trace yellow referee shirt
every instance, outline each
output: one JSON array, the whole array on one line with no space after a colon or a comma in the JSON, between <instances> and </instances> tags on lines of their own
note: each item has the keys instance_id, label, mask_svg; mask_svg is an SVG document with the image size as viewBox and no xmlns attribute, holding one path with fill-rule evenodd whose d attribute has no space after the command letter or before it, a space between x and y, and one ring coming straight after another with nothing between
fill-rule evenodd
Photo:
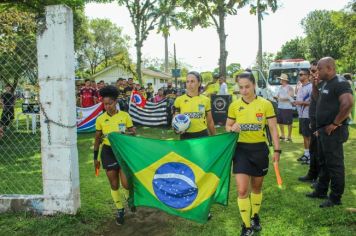
<instances>
[{"instance_id":1,"label":"yellow referee shirt","mask_svg":"<svg viewBox=\"0 0 356 236\"><path fill-rule=\"evenodd\" d=\"M207 129L207 126L206 113L210 111L211 109L211 105L210 100L207 96L202 95L191 97L186 94L176 98L174 105L176 112L187 115L190 117L191 123L189 128L186 132L190 133L199 132Z\"/></svg>"},{"instance_id":2,"label":"yellow referee shirt","mask_svg":"<svg viewBox=\"0 0 356 236\"><path fill-rule=\"evenodd\" d=\"M267 140L264 131L267 119L275 117L275 113L271 102L261 97L257 96L251 103L247 103L241 98L231 103L229 107L228 114L228 118L233 120L240 125L241 129L239 136L238 142L247 143L253 143L266 142Z\"/></svg>"},{"instance_id":3,"label":"yellow referee shirt","mask_svg":"<svg viewBox=\"0 0 356 236\"><path fill-rule=\"evenodd\" d=\"M132 119L128 113L123 111L119 111L119 112L112 116L111 116L106 112L99 116L96 121L96 130L101 131L102 131L105 137L103 141L103 144L110 146L110 143L107 137L108 134L112 132L125 132L126 129L129 128L133 127Z\"/></svg>"}]
</instances>

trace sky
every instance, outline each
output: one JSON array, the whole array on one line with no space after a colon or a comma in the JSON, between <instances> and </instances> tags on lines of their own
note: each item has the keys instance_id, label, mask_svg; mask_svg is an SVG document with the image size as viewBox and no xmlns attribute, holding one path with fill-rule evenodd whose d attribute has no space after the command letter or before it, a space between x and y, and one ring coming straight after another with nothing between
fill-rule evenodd
<instances>
[{"instance_id":1,"label":"sky","mask_svg":"<svg viewBox=\"0 0 356 236\"><path fill-rule=\"evenodd\" d=\"M306 17L308 13L314 10L340 10L346 6L349 0L279 0L280 8L275 12L265 16L262 25L263 52L275 53L280 50L282 45L286 42L296 37L305 37L300 21ZM172 28L169 40L169 53L173 54L173 42L176 46L177 58L192 67L187 69L201 71L211 71L218 66L219 52L219 41L217 31L212 25L210 28L197 28L192 31L184 30L177 31ZM251 66L255 61L258 49L258 33L257 16L249 14L249 7L238 10L237 15L226 17L226 30L227 38L226 47L228 52L227 65L231 63L240 63L243 68ZM128 11L125 7L120 7L117 3L103 4L90 3L85 6L85 13L90 19L97 18L105 18L110 20L117 25L123 28L123 33L131 36L131 45L130 50L131 58L136 62L136 54L134 44L134 29ZM164 40L161 34L157 34L157 30L152 30L144 44L142 51L144 58L164 58Z\"/></svg>"}]
</instances>

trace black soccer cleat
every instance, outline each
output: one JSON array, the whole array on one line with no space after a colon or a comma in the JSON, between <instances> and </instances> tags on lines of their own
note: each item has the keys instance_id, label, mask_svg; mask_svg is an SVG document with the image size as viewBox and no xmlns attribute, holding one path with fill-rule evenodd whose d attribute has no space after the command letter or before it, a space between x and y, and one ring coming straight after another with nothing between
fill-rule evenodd
<instances>
[{"instance_id":1,"label":"black soccer cleat","mask_svg":"<svg viewBox=\"0 0 356 236\"><path fill-rule=\"evenodd\" d=\"M254 234L254 233L251 227L247 228L244 223L243 225L242 223L242 228L240 236L250 236Z\"/></svg>"},{"instance_id":2,"label":"black soccer cleat","mask_svg":"<svg viewBox=\"0 0 356 236\"><path fill-rule=\"evenodd\" d=\"M116 217L116 224L119 225L123 225L124 223L124 219L125 211L123 207L122 209L118 209Z\"/></svg>"},{"instance_id":3,"label":"black soccer cleat","mask_svg":"<svg viewBox=\"0 0 356 236\"><path fill-rule=\"evenodd\" d=\"M313 182L314 180L315 179L311 177L308 175L304 175L306 176L298 177L298 179L299 181L304 182Z\"/></svg>"},{"instance_id":4,"label":"black soccer cleat","mask_svg":"<svg viewBox=\"0 0 356 236\"><path fill-rule=\"evenodd\" d=\"M319 205L320 208L327 208L332 207L336 205L340 205L342 204L341 201L333 201L329 199Z\"/></svg>"},{"instance_id":5,"label":"black soccer cleat","mask_svg":"<svg viewBox=\"0 0 356 236\"><path fill-rule=\"evenodd\" d=\"M262 230L262 228L260 224L260 219L258 214L254 214L254 215L251 219L251 227L253 230L253 231L257 232Z\"/></svg>"},{"instance_id":6,"label":"black soccer cleat","mask_svg":"<svg viewBox=\"0 0 356 236\"><path fill-rule=\"evenodd\" d=\"M307 192L306 197L313 198L326 199L327 197L327 195L325 194L319 193L315 191L314 191L310 193L308 193Z\"/></svg>"}]
</instances>

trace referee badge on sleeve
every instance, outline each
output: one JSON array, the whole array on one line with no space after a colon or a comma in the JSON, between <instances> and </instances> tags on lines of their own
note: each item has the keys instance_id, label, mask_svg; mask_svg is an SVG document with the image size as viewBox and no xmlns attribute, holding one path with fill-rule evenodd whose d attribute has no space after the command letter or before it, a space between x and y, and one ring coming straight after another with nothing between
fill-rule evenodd
<instances>
[{"instance_id":1,"label":"referee badge on sleeve","mask_svg":"<svg viewBox=\"0 0 356 236\"><path fill-rule=\"evenodd\" d=\"M126 125L124 123L120 123L118 126L120 134L121 133L125 133L126 129Z\"/></svg>"},{"instance_id":2,"label":"referee badge on sleeve","mask_svg":"<svg viewBox=\"0 0 356 236\"><path fill-rule=\"evenodd\" d=\"M198 105L199 112L204 113L205 111L205 106L201 104Z\"/></svg>"}]
</instances>

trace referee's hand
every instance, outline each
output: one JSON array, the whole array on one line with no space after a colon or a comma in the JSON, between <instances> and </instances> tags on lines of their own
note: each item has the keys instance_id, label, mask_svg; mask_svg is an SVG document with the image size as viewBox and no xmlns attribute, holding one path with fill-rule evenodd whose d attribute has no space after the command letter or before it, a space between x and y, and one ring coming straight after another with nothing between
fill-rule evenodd
<instances>
[{"instance_id":1,"label":"referee's hand","mask_svg":"<svg viewBox=\"0 0 356 236\"><path fill-rule=\"evenodd\" d=\"M231 132L240 132L241 130L241 128L239 124L238 123L234 123L231 127Z\"/></svg>"},{"instance_id":2,"label":"referee's hand","mask_svg":"<svg viewBox=\"0 0 356 236\"><path fill-rule=\"evenodd\" d=\"M274 152L273 157L273 162L275 162L279 163L280 157L280 153L276 152Z\"/></svg>"},{"instance_id":3,"label":"referee's hand","mask_svg":"<svg viewBox=\"0 0 356 236\"><path fill-rule=\"evenodd\" d=\"M173 129L174 133L180 135L186 133L183 131L177 131L174 127Z\"/></svg>"},{"instance_id":4,"label":"referee's hand","mask_svg":"<svg viewBox=\"0 0 356 236\"><path fill-rule=\"evenodd\" d=\"M95 170L98 169L100 169L100 161L96 160L94 160L94 166Z\"/></svg>"}]
</instances>

